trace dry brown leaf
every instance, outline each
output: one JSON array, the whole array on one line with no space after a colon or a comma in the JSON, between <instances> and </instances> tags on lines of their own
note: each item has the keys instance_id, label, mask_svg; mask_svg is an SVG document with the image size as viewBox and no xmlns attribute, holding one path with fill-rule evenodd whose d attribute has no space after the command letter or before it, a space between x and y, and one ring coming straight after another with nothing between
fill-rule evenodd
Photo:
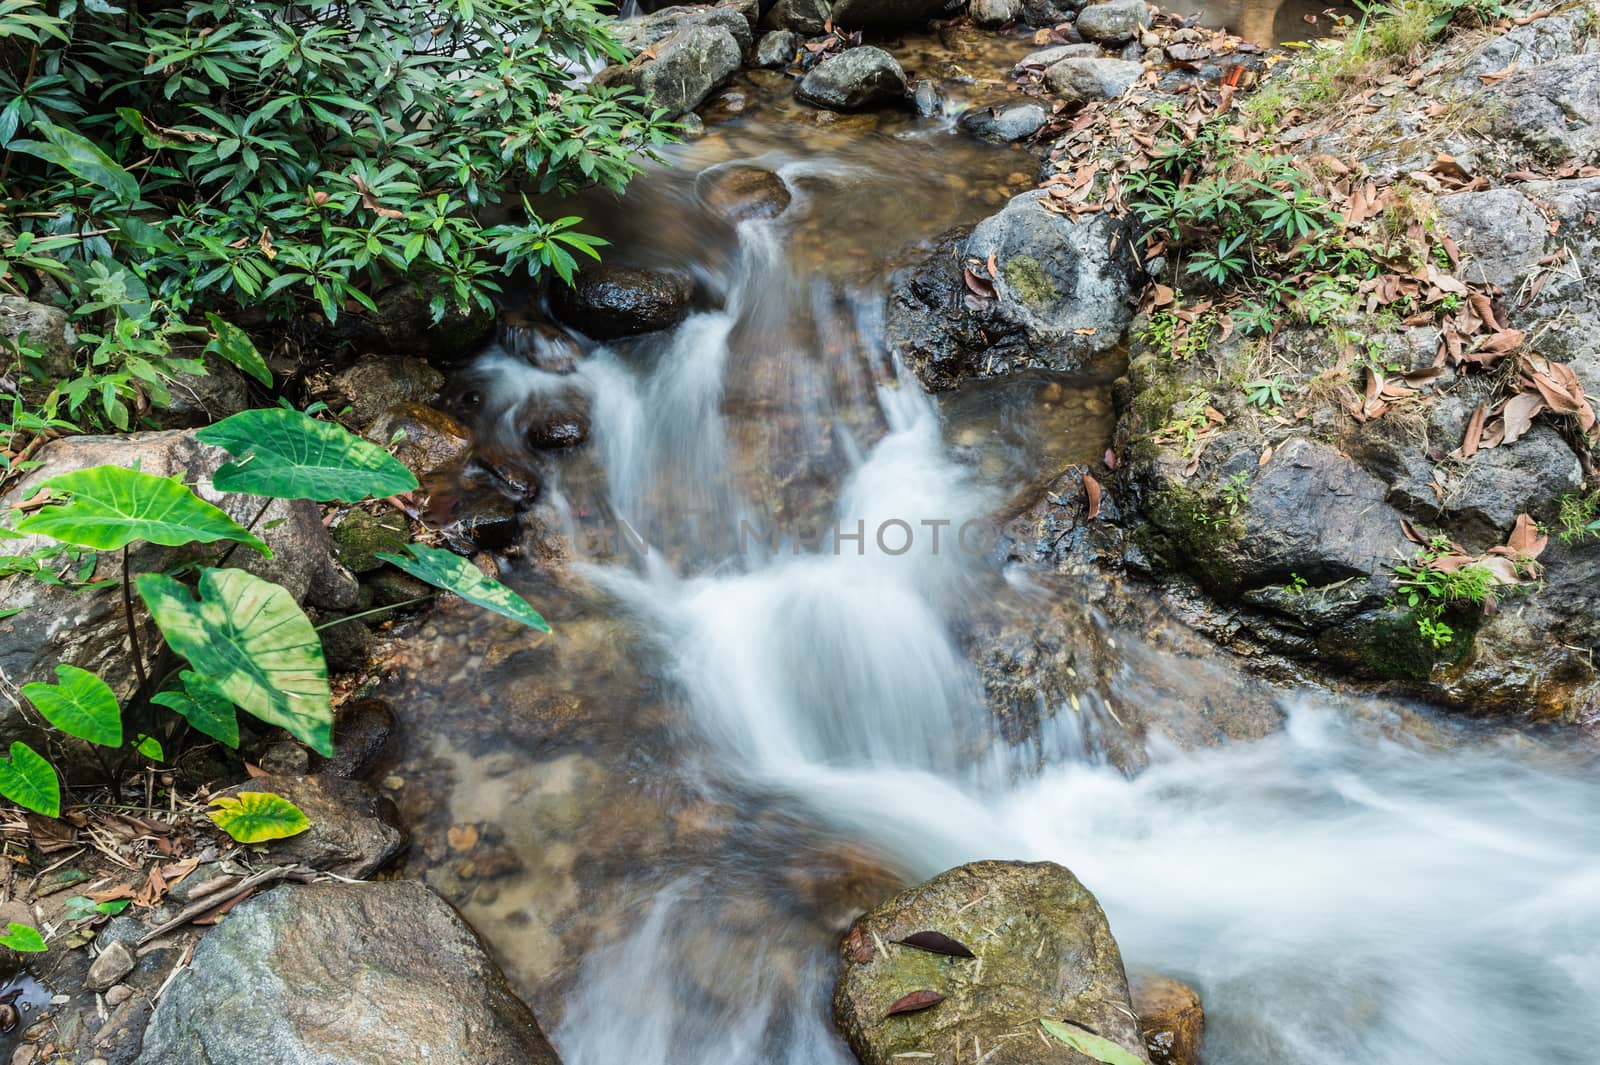
<instances>
[{"instance_id":1,"label":"dry brown leaf","mask_svg":"<svg viewBox=\"0 0 1600 1065\"><path fill-rule=\"evenodd\" d=\"M1545 402L1537 392L1521 392L1507 400L1502 411L1502 418L1504 430L1504 443L1510 444L1530 430L1534 418L1545 408Z\"/></svg>"},{"instance_id":2,"label":"dry brown leaf","mask_svg":"<svg viewBox=\"0 0 1600 1065\"><path fill-rule=\"evenodd\" d=\"M1099 516L1102 496L1102 489L1096 478L1089 474L1085 473L1082 478L1088 505L1086 520L1093 521Z\"/></svg>"}]
</instances>

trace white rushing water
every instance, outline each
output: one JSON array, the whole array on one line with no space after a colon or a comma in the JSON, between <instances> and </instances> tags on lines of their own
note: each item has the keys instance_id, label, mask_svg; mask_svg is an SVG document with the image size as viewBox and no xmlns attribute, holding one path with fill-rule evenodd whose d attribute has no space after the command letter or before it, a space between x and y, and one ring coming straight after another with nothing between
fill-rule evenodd
<instances>
[{"instance_id":1,"label":"white rushing water","mask_svg":"<svg viewBox=\"0 0 1600 1065\"><path fill-rule=\"evenodd\" d=\"M989 562L952 544L950 531L991 508L995 497L945 446L937 407L914 386L884 377L875 398L886 432L868 448L835 501L841 529L867 531L863 540L737 552L716 566L681 569L669 552L653 550L642 564L593 567L592 574L658 636L707 778L772 795L830 831L891 853L919 877L979 857L1057 861L1069 867L1098 895L1128 962L1195 982L1206 1004L1208 1065L1578 1065L1600 1060L1600 787L1584 760L1523 745L1426 746L1344 718L1311 690L1298 696L1279 735L1198 753L1155 751L1152 766L1132 780L1105 766L1073 761L1018 775L1002 753L973 757L989 727L979 682L952 633ZM826 1015L832 974L826 929L774 929L818 944L795 973L792 957L732 946L718 959L733 1002L690 992L683 959L718 941L708 896L761 889L763 869L728 880L726 870L674 871L652 886L629 935L589 957L554 1040L568 1065L842 1065L850 1060ZM642 530L712 511L729 524L761 515L730 470L731 441L721 407L728 370L751 352L729 350L743 317L772 316L771 293L793 293L770 225L749 227L726 311L694 315L644 359L600 351L579 371L594 396L595 434L616 515ZM913 532L909 551L897 525L884 545L874 532L897 519ZM852 354L866 365L880 357L870 336ZM925 521L950 522L937 552Z\"/></svg>"}]
</instances>

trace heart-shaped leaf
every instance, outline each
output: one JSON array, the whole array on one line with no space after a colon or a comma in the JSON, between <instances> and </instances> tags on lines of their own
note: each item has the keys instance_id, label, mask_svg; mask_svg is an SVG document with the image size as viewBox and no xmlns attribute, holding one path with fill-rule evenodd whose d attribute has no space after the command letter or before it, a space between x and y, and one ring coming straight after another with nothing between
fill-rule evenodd
<instances>
[{"instance_id":1,"label":"heart-shaped leaf","mask_svg":"<svg viewBox=\"0 0 1600 1065\"><path fill-rule=\"evenodd\" d=\"M63 663L54 668L60 684L31 683L21 687L21 694L32 702L43 716L53 725L72 736L102 746L114 748L121 746L123 737L121 709L112 689L94 673Z\"/></svg>"},{"instance_id":2,"label":"heart-shaped leaf","mask_svg":"<svg viewBox=\"0 0 1600 1065\"><path fill-rule=\"evenodd\" d=\"M65 502L48 504L15 526L18 532L41 534L62 542L102 550L116 550L138 540L168 546L179 546L193 542L235 541L249 545L270 558L270 549L221 510L202 500L178 481L116 466L104 465L69 472L46 480L43 487L71 497Z\"/></svg>"},{"instance_id":3,"label":"heart-shaped leaf","mask_svg":"<svg viewBox=\"0 0 1600 1065\"><path fill-rule=\"evenodd\" d=\"M486 576L467 560L446 550L411 543L407 548L411 557L380 553L376 557L431 585L453 593L468 601L543 632L551 632L549 624L526 600L501 582Z\"/></svg>"},{"instance_id":4,"label":"heart-shaped leaf","mask_svg":"<svg viewBox=\"0 0 1600 1065\"><path fill-rule=\"evenodd\" d=\"M196 730L233 748L237 748L239 741L237 715L233 702L218 692L192 671L183 671L180 675L184 690L170 690L157 693L150 701L170 708L186 719Z\"/></svg>"},{"instance_id":5,"label":"heart-shaped leaf","mask_svg":"<svg viewBox=\"0 0 1600 1065\"><path fill-rule=\"evenodd\" d=\"M0 946L21 953L37 953L46 951L47 947L40 933L34 928L28 925L13 922L8 924L6 932L0 935Z\"/></svg>"},{"instance_id":6,"label":"heart-shaped leaf","mask_svg":"<svg viewBox=\"0 0 1600 1065\"><path fill-rule=\"evenodd\" d=\"M239 569L201 569L197 600L177 581L162 574L143 574L135 582L141 596L171 647L185 658L206 684L258 719L285 729L326 756L331 756L332 709L326 667L317 633L288 590Z\"/></svg>"},{"instance_id":7,"label":"heart-shaped leaf","mask_svg":"<svg viewBox=\"0 0 1600 1065\"><path fill-rule=\"evenodd\" d=\"M409 470L382 449L340 427L283 407L244 411L195 433L202 442L223 448L238 461L221 466L212 478L217 489L285 499L357 501L371 497L384 497L415 490L419 484Z\"/></svg>"},{"instance_id":8,"label":"heart-shaped leaf","mask_svg":"<svg viewBox=\"0 0 1600 1065\"><path fill-rule=\"evenodd\" d=\"M16 741L10 746L10 760L0 758L0 795L19 805L49 817L58 817L60 810L60 789L59 780L53 767L24 742Z\"/></svg>"},{"instance_id":9,"label":"heart-shaped leaf","mask_svg":"<svg viewBox=\"0 0 1600 1065\"><path fill-rule=\"evenodd\" d=\"M1106 1065L1146 1065L1145 1060L1116 1043L1074 1025L1042 1018L1040 1022L1047 1033L1079 1052Z\"/></svg>"},{"instance_id":10,"label":"heart-shaped leaf","mask_svg":"<svg viewBox=\"0 0 1600 1065\"><path fill-rule=\"evenodd\" d=\"M290 837L306 831L311 824L302 811L288 800L270 792L242 792L235 796L218 797L211 804L217 808L207 814L211 820L237 842L249 844Z\"/></svg>"}]
</instances>

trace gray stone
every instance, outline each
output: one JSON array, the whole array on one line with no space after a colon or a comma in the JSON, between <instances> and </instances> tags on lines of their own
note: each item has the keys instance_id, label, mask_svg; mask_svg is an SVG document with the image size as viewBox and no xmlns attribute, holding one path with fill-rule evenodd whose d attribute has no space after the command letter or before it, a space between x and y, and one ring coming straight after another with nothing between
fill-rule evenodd
<instances>
[{"instance_id":1,"label":"gray stone","mask_svg":"<svg viewBox=\"0 0 1600 1065\"><path fill-rule=\"evenodd\" d=\"M1104 53L1100 46L1091 42L1053 46L1030 53L1015 64L1018 70L1026 68L1042 70L1062 60L1070 58L1095 58L1102 57Z\"/></svg>"},{"instance_id":2,"label":"gray stone","mask_svg":"<svg viewBox=\"0 0 1600 1065\"><path fill-rule=\"evenodd\" d=\"M952 869L893 898L857 920L842 943L834 1003L835 1022L862 1065L901 1065L909 1054L931 1054L937 1060L957 1061L958 1050L990 1065L1079 1065L1087 1059L1063 1043L1039 1039L1039 1018L1070 1018L1122 1047L1139 1060L1148 1061L1133 1010L1120 953L1103 912L1091 893L1067 870L1057 864L983 861ZM968 945L982 960L950 957L897 944L898 940L932 929ZM886 1018L889 1007L911 990L937 991L945 1000L921 1012Z\"/></svg>"},{"instance_id":3,"label":"gray stone","mask_svg":"<svg viewBox=\"0 0 1600 1065\"><path fill-rule=\"evenodd\" d=\"M794 61L801 44L801 37L795 32L788 30L773 30L762 35L757 45L756 56L756 65L765 68L782 68Z\"/></svg>"},{"instance_id":4,"label":"gray stone","mask_svg":"<svg viewBox=\"0 0 1600 1065\"><path fill-rule=\"evenodd\" d=\"M434 1065L446 1062L472 1062L484 1065L560 1065L533 1015L513 993L475 935L447 904L415 881L374 884L324 884L279 888L244 902L200 942L191 964L179 973L153 1015L137 1065Z\"/></svg>"},{"instance_id":5,"label":"gray stone","mask_svg":"<svg viewBox=\"0 0 1600 1065\"><path fill-rule=\"evenodd\" d=\"M151 418L161 428L170 429L203 427L251 407L250 381L235 367L214 357L205 359L207 372L203 374L178 373L168 383L170 401L167 407L152 411Z\"/></svg>"},{"instance_id":6,"label":"gray stone","mask_svg":"<svg viewBox=\"0 0 1600 1065\"><path fill-rule=\"evenodd\" d=\"M832 14L834 25L844 28L902 26L925 21L939 16L952 6L949 0L837 0L833 7Z\"/></svg>"},{"instance_id":7,"label":"gray stone","mask_svg":"<svg viewBox=\"0 0 1600 1065\"><path fill-rule=\"evenodd\" d=\"M619 40L625 47L637 52L662 43L684 29L701 26L723 29L733 36L741 50L750 48L754 41L753 29L741 9L726 5L711 6L690 4L663 7L656 11L619 21L613 25Z\"/></svg>"},{"instance_id":8,"label":"gray stone","mask_svg":"<svg viewBox=\"0 0 1600 1065\"><path fill-rule=\"evenodd\" d=\"M673 272L642 269L607 263L589 266L580 271L571 286L556 286L551 295L555 311L562 320L597 340L613 339L671 328L688 316L694 286L686 276Z\"/></svg>"},{"instance_id":9,"label":"gray stone","mask_svg":"<svg viewBox=\"0 0 1600 1065\"><path fill-rule=\"evenodd\" d=\"M718 8L736 12L743 18L753 34L757 27L760 19L762 6L760 0L720 0L716 5Z\"/></svg>"},{"instance_id":10,"label":"gray stone","mask_svg":"<svg viewBox=\"0 0 1600 1065\"><path fill-rule=\"evenodd\" d=\"M1053 92L1069 103L1077 103L1095 99L1119 96L1140 79L1144 69L1141 63L1122 59L1102 58L1066 58L1047 68L1044 75L1046 83Z\"/></svg>"},{"instance_id":11,"label":"gray stone","mask_svg":"<svg viewBox=\"0 0 1600 1065\"><path fill-rule=\"evenodd\" d=\"M1491 127L1496 134L1524 144L1545 162L1554 163L1574 159L1587 164L1600 163L1600 67L1590 55L1575 55L1513 73L1495 87L1496 110Z\"/></svg>"},{"instance_id":12,"label":"gray stone","mask_svg":"<svg viewBox=\"0 0 1600 1065\"><path fill-rule=\"evenodd\" d=\"M29 344L43 353L42 370L52 379L67 377L72 371L72 348L76 341L66 313L60 309L19 296L3 295L0 299L0 337L17 344L26 333Z\"/></svg>"},{"instance_id":13,"label":"gray stone","mask_svg":"<svg viewBox=\"0 0 1600 1065\"><path fill-rule=\"evenodd\" d=\"M358 426L364 426L395 404L407 402L429 404L437 399L446 380L443 374L422 359L400 354L373 354L369 353L335 375L329 385L326 400L335 409L349 408L349 419Z\"/></svg>"},{"instance_id":14,"label":"gray stone","mask_svg":"<svg viewBox=\"0 0 1600 1065\"><path fill-rule=\"evenodd\" d=\"M262 792L281 796L303 810L311 825L304 833L267 843L268 854L276 861L302 864L311 868L354 879L366 878L389 863L408 843L392 800L360 782L327 775L291 776L268 775L253 779L221 793Z\"/></svg>"},{"instance_id":15,"label":"gray stone","mask_svg":"<svg viewBox=\"0 0 1600 1065\"><path fill-rule=\"evenodd\" d=\"M1014 105L973 108L962 115L959 121L960 128L979 137L1000 142L1010 142L1024 139L1036 133L1048 121L1049 113L1041 104L1030 102Z\"/></svg>"},{"instance_id":16,"label":"gray stone","mask_svg":"<svg viewBox=\"0 0 1600 1065\"><path fill-rule=\"evenodd\" d=\"M1502 542L1521 513L1546 513L1561 496L1583 487L1583 468L1571 447L1551 425L1538 423L1511 445L1479 451L1444 487L1443 511L1453 520L1452 528L1463 542L1483 550Z\"/></svg>"},{"instance_id":17,"label":"gray stone","mask_svg":"<svg viewBox=\"0 0 1600 1065\"><path fill-rule=\"evenodd\" d=\"M830 16L831 6L828 0L778 0L762 19L762 26L769 30L786 30L807 36L821 35Z\"/></svg>"},{"instance_id":18,"label":"gray stone","mask_svg":"<svg viewBox=\"0 0 1600 1065\"><path fill-rule=\"evenodd\" d=\"M127 943L117 942L107 945L94 959L89 968L85 983L88 988L98 991L105 991L117 984L134 969L137 959L133 951Z\"/></svg>"},{"instance_id":19,"label":"gray stone","mask_svg":"<svg viewBox=\"0 0 1600 1065\"><path fill-rule=\"evenodd\" d=\"M994 284L1001 315L1023 326L1032 340L1080 355L1104 351L1120 343L1133 314L1129 305L1134 267L1126 223L1103 212L1077 219L1048 211L1040 201L1044 198L1036 189L1014 197L1001 212L980 222L966 243L966 257L987 263L993 254L1000 273Z\"/></svg>"},{"instance_id":20,"label":"gray stone","mask_svg":"<svg viewBox=\"0 0 1600 1065\"><path fill-rule=\"evenodd\" d=\"M976 25L993 28L1017 21L1023 14L1023 0L970 0L968 8L970 16Z\"/></svg>"},{"instance_id":21,"label":"gray stone","mask_svg":"<svg viewBox=\"0 0 1600 1065\"><path fill-rule=\"evenodd\" d=\"M1517 187L1502 188L1444 196L1437 200L1439 215L1448 233L1456 239L1463 253L1460 275L1468 281L1493 285L1508 293L1514 291L1519 279L1543 257L1548 221Z\"/></svg>"},{"instance_id":22,"label":"gray stone","mask_svg":"<svg viewBox=\"0 0 1600 1065\"><path fill-rule=\"evenodd\" d=\"M463 309L447 294L442 317L435 321L432 305L435 292L408 281L385 288L375 299L379 314L363 327L356 327L357 350L375 350L449 362L474 352L490 338L494 329L494 313L473 303Z\"/></svg>"},{"instance_id":23,"label":"gray stone","mask_svg":"<svg viewBox=\"0 0 1600 1065\"><path fill-rule=\"evenodd\" d=\"M863 46L848 50L823 61L803 78L796 93L802 101L835 111L853 111L903 101L907 93L907 84L903 70L888 52L873 46Z\"/></svg>"},{"instance_id":24,"label":"gray stone","mask_svg":"<svg viewBox=\"0 0 1600 1065\"><path fill-rule=\"evenodd\" d=\"M685 19L675 31L659 37L655 32L669 23L665 17L625 38L628 45L642 51L648 47L654 55L642 54L626 65L610 67L595 76L599 85L631 85L649 98L653 105L674 114L691 112L740 68L743 51L753 40L749 26L737 12L716 8L665 8L655 16L667 16L688 10L693 17Z\"/></svg>"},{"instance_id":25,"label":"gray stone","mask_svg":"<svg viewBox=\"0 0 1600 1065\"><path fill-rule=\"evenodd\" d=\"M1080 35L1087 40L1110 45L1120 45L1137 38L1142 30L1150 25L1150 10L1144 0L1106 0L1106 2L1090 4L1080 11L1075 24Z\"/></svg>"}]
</instances>

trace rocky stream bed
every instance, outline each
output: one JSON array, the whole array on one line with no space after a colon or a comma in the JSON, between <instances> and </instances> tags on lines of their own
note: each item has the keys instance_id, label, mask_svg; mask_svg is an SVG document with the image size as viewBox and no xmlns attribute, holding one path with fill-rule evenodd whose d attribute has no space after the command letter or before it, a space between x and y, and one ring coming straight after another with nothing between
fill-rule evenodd
<instances>
[{"instance_id":1,"label":"rocky stream bed","mask_svg":"<svg viewBox=\"0 0 1600 1065\"><path fill-rule=\"evenodd\" d=\"M229 787L281 793L310 816L310 832L262 847L232 846L191 803L83 807L58 824L6 813L0 915L51 931L51 950L26 960L0 949L0 1049L13 1065L372 1065L405 1062L865 1065L1123 1062L1229 1065L1593 1060L1600 975L1600 787L1593 772L1600 715L1600 540L1562 523L1597 496L1591 397L1600 396L1600 10L1592 1L1512 14L1407 58L1331 110L1291 113L1275 142L1361 225L1406 201L1398 232L1430 257L1405 275L1376 277L1330 319L1248 335L1224 292L1174 293L1147 226L1117 190L1153 146L1151 115L1224 120L1325 12L1284 3L1170 13L1133 0L1062 6L1055 0L729 0L631 15L617 25L634 58L596 73L684 116L685 138L622 195L584 194L575 207L612 246L570 289L510 293L497 318L460 315L437 326L402 292L297 368L305 391L418 473L417 494L359 507L280 502L254 520L274 555L248 564L288 588L322 623L339 700L332 759L260 727L243 738L249 775L198 745L148 782L202 800ZM1 584L0 696L69 660L133 690L120 600L17 575ZM249 403L246 383L219 365L148 432L55 439L0 500L14 506L53 473L109 461L206 485L224 456L193 431ZM516 586L555 626L544 638L427 589L378 558L417 530ZM1424 640L1397 571L1431 546L1442 558L1512 567L1487 604L1448 604L1449 644ZM0 698L0 735L46 745L71 778L92 780L97 766L13 699ZM4 328L61 336L63 316L5 296ZM67 898L99 894L135 903L118 916L68 914ZM191 556L148 546L127 563L152 572Z\"/></svg>"}]
</instances>

